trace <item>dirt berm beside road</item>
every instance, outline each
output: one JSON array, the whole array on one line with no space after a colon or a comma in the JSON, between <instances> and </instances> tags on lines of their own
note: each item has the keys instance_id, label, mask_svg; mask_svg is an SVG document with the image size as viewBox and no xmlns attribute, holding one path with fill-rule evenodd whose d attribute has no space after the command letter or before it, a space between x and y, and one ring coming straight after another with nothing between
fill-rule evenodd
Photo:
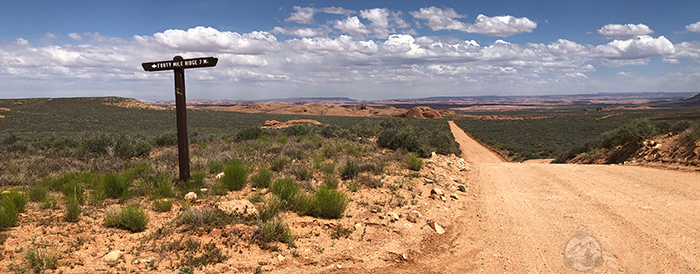
<instances>
[{"instance_id":1,"label":"dirt berm beside road","mask_svg":"<svg viewBox=\"0 0 700 274\"><path fill-rule=\"evenodd\" d=\"M589 270L593 273L697 273L700 269L699 231L700 227L700 173L665 170L642 167L614 165L565 165L506 163L492 163L492 156L479 156L467 154L466 158L475 163L469 187L473 198L465 208L469 212L454 220L447 233L428 238L423 243L425 252L411 260L374 273L581 273L576 270ZM454 134L463 151L479 150L478 143L468 141L460 134Z\"/></svg>"}]
</instances>

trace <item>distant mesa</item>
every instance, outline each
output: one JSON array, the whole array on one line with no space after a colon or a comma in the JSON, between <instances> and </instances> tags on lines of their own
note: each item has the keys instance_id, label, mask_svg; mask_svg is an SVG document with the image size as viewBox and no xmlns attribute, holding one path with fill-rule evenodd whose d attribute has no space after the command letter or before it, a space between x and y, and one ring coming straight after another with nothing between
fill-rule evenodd
<instances>
[{"instance_id":1,"label":"distant mesa","mask_svg":"<svg viewBox=\"0 0 700 274\"><path fill-rule=\"evenodd\" d=\"M700 93L690 98L681 100L682 104L685 105L700 105Z\"/></svg>"}]
</instances>

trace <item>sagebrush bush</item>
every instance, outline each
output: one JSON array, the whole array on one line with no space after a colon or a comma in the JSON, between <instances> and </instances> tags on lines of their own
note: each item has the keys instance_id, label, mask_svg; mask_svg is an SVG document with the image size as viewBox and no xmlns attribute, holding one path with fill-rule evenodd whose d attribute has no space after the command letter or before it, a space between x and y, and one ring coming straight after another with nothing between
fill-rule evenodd
<instances>
[{"instance_id":1,"label":"sagebrush bush","mask_svg":"<svg viewBox=\"0 0 700 274\"><path fill-rule=\"evenodd\" d=\"M252 176L252 187L259 188L269 188L271 185L274 173L271 171L266 167L261 167L256 174Z\"/></svg>"},{"instance_id":2,"label":"sagebrush bush","mask_svg":"<svg viewBox=\"0 0 700 274\"><path fill-rule=\"evenodd\" d=\"M78 222L80 219L81 210L80 205L78 201L75 197L71 196L66 199L66 211L64 216L67 222Z\"/></svg>"},{"instance_id":3,"label":"sagebrush bush","mask_svg":"<svg viewBox=\"0 0 700 274\"><path fill-rule=\"evenodd\" d=\"M140 157L148 155L152 149L151 143L145 138L141 136L121 135L115 138L114 145L114 156L123 158Z\"/></svg>"},{"instance_id":4,"label":"sagebrush bush","mask_svg":"<svg viewBox=\"0 0 700 274\"><path fill-rule=\"evenodd\" d=\"M41 273L45 270L50 269L56 269L58 264L59 255L54 252L49 252L45 249L38 249L34 247L30 247L27 251L25 258L26 261L33 273Z\"/></svg>"},{"instance_id":5,"label":"sagebrush bush","mask_svg":"<svg viewBox=\"0 0 700 274\"><path fill-rule=\"evenodd\" d=\"M254 237L263 247L272 242L276 241L288 244L292 244L295 238L288 226L284 223L280 217L276 217L259 223L258 228L255 232Z\"/></svg>"},{"instance_id":6,"label":"sagebrush bush","mask_svg":"<svg viewBox=\"0 0 700 274\"><path fill-rule=\"evenodd\" d=\"M63 196L64 194L64 199L67 199L72 197L76 199L77 202L81 204L84 203L84 188L83 184L76 180L67 183L63 185L62 190Z\"/></svg>"},{"instance_id":7,"label":"sagebrush bush","mask_svg":"<svg viewBox=\"0 0 700 274\"><path fill-rule=\"evenodd\" d=\"M301 181L305 181L310 180L313 176L313 170L308 167L307 165L303 164L300 164L296 165L293 171L295 176L296 176L297 180Z\"/></svg>"},{"instance_id":8,"label":"sagebrush bush","mask_svg":"<svg viewBox=\"0 0 700 274\"><path fill-rule=\"evenodd\" d=\"M244 140L253 140L258 138L265 133L264 130L259 127L249 127L242 130L236 134L236 138L235 139L239 141Z\"/></svg>"},{"instance_id":9,"label":"sagebrush bush","mask_svg":"<svg viewBox=\"0 0 700 274\"><path fill-rule=\"evenodd\" d=\"M287 202L282 200L277 195L273 195L262 205L259 211L259 219L263 222L270 220L278 216L280 212L287 208Z\"/></svg>"},{"instance_id":10,"label":"sagebrush bush","mask_svg":"<svg viewBox=\"0 0 700 274\"><path fill-rule=\"evenodd\" d=\"M3 197L0 201L0 231L13 226L17 224L19 212L15 204L11 199Z\"/></svg>"},{"instance_id":11,"label":"sagebrush bush","mask_svg":"<svg viewBox=\"0 0 700 274\"><path fill-rule=\"evenodd\" d=\"M323 182L324 186L332 188L337 188L339 184L339 180L336 175L335 173L324 173L323 178Z\"/></svg>"},{"instance_id":12,"label":"sagebrush bush","mask_svg":"<svg viewBox=\"0 0 700 274\"><path fill-rule=\"evenodd\" d=\"M238 160L234 160L226 166L223 177L221 177L220 181L228 190L235 191L241 190L245 187L248 176L248 172L245 166L242 162Z\"/></svg>"},{"instance_id":13,"label":"sagebrush bush","mask_svg":"<svg viewBox=\"0 0 700 274\"><path fill-rule=\"evenodd\" d=\"M282 200L290 204L292 198L299 192L299 188L298 184L291 179L282 179L275 181L272 187L272 192L276 195Z\"/></svg>"},{"instance_id":14,"label":"sagebrush bush","mask_svg":"<svg viewBox=\"0 0 700 274\"><path fill-rule=\"evenodd\" d=\"M315 205L316 215L320 217L334 219L341 218L346 209L348 203L348 199L346 194L341 191L331 188L326 187L322 187L314 194L314 201Z\"/></svg>"},{"instance_id":15,"label":"sagebrush bush","mask_svg":"<svg viewBox=\"0 0 700 274\"><path fill-rule=\"evenodd\" d=\"M291 160L287 157L283 156L279 156L271 161L270 166L270 168L274 171L282 171L285 167Z\"/></svg>"},{"instance_id":16,"label":"sagebrush bush","mask_svg":"<svg viewBox=\"0 0 700 274\"><path fill-rule=\"evenodd\" d=\"M315 207L316 205L315 200L315 196L308 194L304 191L300 191L293 196L289 206L291 210L295 212L301 216L313 216L316 211Z\"/></svg>"},{"instance_id":17,"label":"sagebrush bush","mask_svg":"<svg viewBox=\"0 0 700 274\"><path fill-rule=\"evenodd\" d=\"M42 186L35 186L29 190L29 198L31 201L38 202L43 202L46 198L48 191L46 187Z\"/></svg>"},{"instance_id":18,"label":"sagebrush bush","mask_svg":"<svg viewBox=\"0 0 700 274\"><path fill-rule=\"evenodd\" d=\"M423 163L422 159L418 158L416 154L412 153L409 153L406 157L404 161L404 162L409 170L418 171L423 168Z\"/></svg>"},{"instance_id":19,"label":"sagebrush bush","mask_svg":"<svg viewBox=\"0 0 700 274\"><path fill-rule=\"evenodd\" d=\"M361 188L361 184L358 182L353 180L346 183L346 186L348 190L352 192L356 192L360 190Z\"/></svg>"},{"instance_id":20,"label":"sagebrush bush","mask_svg":"<svg viewBox=\"0 0 700 274\"><path fill-rule=\"evenodd\" d=\"M178 141L177 133L173 132L174 133L168 133L162 134L154 138L154 142L156 146L172 146L177 145Z\"/></svg>"},{"instance_id":21,"label":"sagebrush bush","mask_svg":"<svg viewBox=\"0 0 700 274\"><path fill-rule=\"evenodd\" d=\"M148 215L142 208L137 205L130 205L126 207L119 209L118 207L115 209L107 210L103 219L105 226L119 228L131 231L132 232L139 232L144 231L149 221Z\"/></svg>"},{"instance_id":22,"label":"sagebrush bush","mask_svg":"<svg viewBox=\"0 0 700 274\"><path fill-rule=\"evenodd\" d=\"M345 163L340 169L340 176L344 179L352 179L356 178L359 174L359 166L356 161L356 160L350 158L348 159L347 159Z\"/></svg>"}]
</instances>

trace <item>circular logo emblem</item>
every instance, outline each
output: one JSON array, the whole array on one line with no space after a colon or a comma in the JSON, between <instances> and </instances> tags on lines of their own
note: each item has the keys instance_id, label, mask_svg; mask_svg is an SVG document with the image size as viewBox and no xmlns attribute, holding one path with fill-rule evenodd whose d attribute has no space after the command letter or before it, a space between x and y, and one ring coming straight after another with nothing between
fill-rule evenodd
<instances>
[{"instance_id":1,"label":"circular logo emblem","mask_svg":"<svg viewBox=\"0 0 700 274\"><path fill-rule=\"evenodd\" d=\"M564 252L564 265L569 268L579 271L584 272L591 270L603 264L603 258L601 245L596 238L585 232L580 231L571 238L570 238L565 247Z\"/></svg>"}]
</instances>

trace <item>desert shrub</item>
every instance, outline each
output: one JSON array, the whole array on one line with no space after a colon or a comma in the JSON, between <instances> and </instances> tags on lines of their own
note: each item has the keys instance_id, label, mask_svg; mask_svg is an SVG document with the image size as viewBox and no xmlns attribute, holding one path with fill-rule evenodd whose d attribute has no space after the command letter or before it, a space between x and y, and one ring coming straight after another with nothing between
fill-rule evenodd
<instances>
[{"instance_id":1,"label":"desert shrub","mask_svg":"<svg viewBox=\"0 0 700 274\"><path fill-rule=\"evenodd\" d=\"M323 178L323 180L324 186L332 188L337 188L339 184L339 180L336 175L335 173L324 173Z\"/></svg>"},{"instance_id":2,"label":"desert shrub","mask_svg":"<svg viewBox=\"0 0 700 274\"><path fill-rule=\"evenodd\" d=\"M256 174L252 176L252 186L256 188L269 188L272 182L273 175L274 175L272 171L271 171L266 167L261 167Z\"/></svg>"},{"instance_id":3,"label":"desert shrub","mask_svg":"<svg viewBox=\"0 0 700 274\"><path fill-rule=\"evenodd\" d=\"M277 196L273 195L265 202L265 204L261 206L259 213L259 219L263 222L270 220L273 218L278 216L280 212L287 208L287 202L281 199Z\"/></svg>"},{"instance_id":4,"label":"desert shrub","mask_svg":"<svg viewBox=\"0 0 700 274\"><path fill-rule=\"evenodd\" d=\"M151 143L142 136L121 135L115 138L114 145L114 156L123 158L140 157L148 155L152 149Z\"/></svg>"},{"instance_id":5,"label":"desert shrub","mask_svg":"<svg viewBox=\"0 0 700 274\"><path fill-rule=\"evenodd\" d=\"M206 177L206 172L202 170L197 170L192 172L189 180L185 181L181 181L177 182L177 186L181 193L195 192L199 193L201 188L204 187L204 180ZM172 180L168 177L168 183Z\"/></svg>"},{"instance_id":6,"label":"desert shrub","mask_svg":"<svg viewBox=\"0 0 700 274\"><path fill-rule=\"evenodd\" d=\"M42 186L34 186L36 187L32 187L29 191L29 198L31 201L38 202L43 202L46 198L48 191L46 187Z\"/></svg>"},{"instance_id":7,"label":"desert shrub","mask_svg":"<svg viewBox=\"0 0 700 274\"><path fill-rule=\"evenodd\" d=\"M211 162L209 165L209 173L212 174L217 174L223 172L225 167L223 163L221 162Z\"/></svg>"},{"instance_id":8,"label":"desert shrub","mask_svg":"<svg viewBox=\"0 0 700 274\"><path fill-rule=\"evenodd\" d=\"M149 220L148 214L140 207L137 205L130 205L126 207L121 209L115 208L117 210L107 210L103 219L105 226L119 228L131 231L132 232L139 232L144 231Z\"/></svg>"},{"instance_id":9,"label":"desert shrub","mask_svg":"<svg viewBox=\"0 0 700 274\"><path fill-rule=\"evenodd\" d=\"M627 122L619 127L601 134L595 140L590 140L581 145L576 146L572 148L567 152L559 155L555 162L562 163L575 157L579 154L603 148L614 150L609 156L608 163L617 163L622 162L629 158L641 145L644 140L658 132L656 125L647 119L634 119Z\"/></svg>"},{"instance_id":10,"label":"desert shrub","mask_svg":"<svg viewBox=\"0 0 700 274\"><path fill-rule=\"evenodd\" d=\"M125 199L130 195L129 191L129 187L131 182L127 182L124 177L119 176L111 172L106 174L103 178L104 182L105 194L107 198L120 199Z\"/></svg>"},{"instance_id":11,"label":"desert shrub","mask_svg":"<svg viewBox=\"0 0 700 274\"><path fill-rule=\"evenodd\" d=\"M700 140L700 121L697 121L688 129L687 134L688 138L693 141L697 141Z\"/></svg>"},{"instance_id":12,"label":"desert shrub","mask_svg":"<svg viewBox=\"0 0 700 274\"><path fill-rule=\"evenodd\" d=\"M274 217L274 218L264 221L259 224L257 229L254 234L254 238L263 247L267 246L270 242L276 241L284 243L291 245L295 239L295 238L288 226L284 223L280 217Z\"/></svg>"},{"instance_id":13,"label":"desert shrub","mask_svg":"<svg viewBox=\"0 0 700 274\"><path fill-rule=\"evenodd\" d=\"M258 138L265 133L262 128L256 127L249 127L242 130L236 134L236 138L235 139L239 141L244 140L253 140Z\"/></svg>"},{"instance_id":14,"label":"desert shrub","mask_svg":"<svg viewBox=\"0 0 700 274\"><path fill-rule=\"evenodd\" d=\"M291 179L282 179L275 181L272 187L272 192L276 195L283 201L290 203L292 198L299 192L299 188L298 184Z\"/></svg>"},{"instance_id":15,"label":"desert shrub","mask_svg":"<svg viewBox=\"0 0 700 274\"><path fill-rule=\"evenodd\" d=\"M691 127L694 124L690 121L686 120L681 120L672 125L668 130L668 132L673 132L671 133L677 134L682 132Z\"/></svg>"},{"instance_id":16,"label":"desert shrub","mask_svg":"<svg viewBox=\"0 0 700 274\"><path fill-rule=\"evenodd\" d=\"M12 189L2 194L2 199L7 199L13 202L18 212L24 212L25 207L27 202L27 197L25 193L17 189Z\"/></svg>"},{"instance_id":17,"label":"desert shrub","mask_svg":"<svg viewBox=\"0 0 700 274\"><path fill-rule=\"evenodd\" d=\"M248 172L243 162L239 160L232 160L226 167L224 171L224 176L220 178L220 182L228 188L228 190L235 191L242 190L246 183L248 176Z\"/></svg>"},{"instance_id":18,"label":"desert shrub","mask_svg":"<svg viewBox=\"0 0 700 274\"><path fill-rule=\"evenodd\" d=\"M362 147L363 146L359 145L356 146L351 143L348 143L343 146L343 147L346 154L347 155L358 157L362 155Z\"/></svg>"},{"instance_id":19,"label":"desert shrub","mask_svg":"<svg viewBox=\"0 0 700 274\"><path fill-rule=\"evenodd\" d=\"M386 165L384 159L380 158L375 158L366 161L362 161L358 166L360 172L371 172L375 174L376 175L380 175L384 173L384 170Z\"/></svg>"},{"instance_id":20,"label":"desert shrub","mask_svg":"<svg viewBox=\"0 0 700 274\"><path fill-rule=\"evenodd\" d=\"M162 134L154 138L154 142L156 146L173 146L178 144L178 138L177 133L172 132L174 133L168 133Z\"/></svg>"},{"instance_id":21,"label":"desert shrub","mask_svg":"<svg viewBox=\"0 0 700 274\"><path fill-rule=\"evenodd\" d=\"M164 198L166 199L158 199L153 201L153 206L155 211L160 212L170 212L172 209L173 201L170 199Z\"/></svg>"},{"instance_id":22,"label":"desert shrub","mask_svg":"<svg viewBox=\"0 0 700 274\"><path fill-rule=\"evenodd\" d=\"M66 221L71 222L78 222L80 219L81 210L80 205L76 197L72 196L66 199L66 211L64 216L65 216Z\"/></svg>"},{"instance_id":23,"label":"desert shrub","mask_svg":"<svg viewBox=\"0 0 700 274\"><path fill-rule=\"evenodd\" d=\"M329 159L332 158L340 153L340 149L338 147L334 146L330 146L326 145L321 148L321 151L324 157Z\"/></svg>"},{"instance_id":24,"label":"desert shrub","mask_svg":"<svg viewBox=\"0 0 700 274\"><path fill-rule=\"evenodd\" d=\"M288 137L286 136L281 136L276 139L277 143L281 144L282 145L286 144L288 140Z\"/></svg>"},{"instance_id":25,"label":"desert shrub","mask_svg":"<svg viewBox=\"0 0 700 274\"><path fill-rule=\"evenodd\" d=\"M383 184L381 180L379 179L377 179L372 176L371 176L366 175L359 178L359 183L362 185L364 185L370 188L379 188L383 186Z\"/></svg>"},{"instance_id":26,"label":"desert shrub","mask_svg":"<svg viewBox=\"0 0 700 274\"><path fill-rule=\"evenodd\" d=\"M106 156L111 148L112 144L112 138L106 134L92 133L83 136L79 143L79 149L82 155L87 157L92 156Z\"/></svg>"},{"instance_id":27,"label":"desert shrub","mask_svg":"<svg viewBox=\"0 0 700 274\"><path fill-rule=\"evenodd\" d=\"M313 126L309 124L300 124L291 127L285 128L284 131L285 135L290 136L296 136L309 135L314 132L317 127Z\"/></svg>"},{"instance_id":28,"label":"desert shrub","mask_svg":"<svg viewBox=\"0 0 700 274\"><path fill-rule=\"evenodd\" d=\"M79 204L83 204L84 202L84 188L83 184L78 181L71 181L62 186L62 192L66 200L71 198L75 198L75 199Z\"/></svg>"},{"instance_id":29,"label":"desert shrub","mask_svg":"<svg viewBox=\"0 0 700 274\"><path fill-rule=\"evenodd\" d=\"M346 183L346 186L348 190L352 192L356 192L360 190L361 188L361 184L358 182L353 180Z\"/></svg>"},{"instance_id":30,"label":"desert shrub","mask_svg":"<svg viewBox=\"0 0 700 274\"><path fill-rule=\"evenodd\" d=\"M45 249L38 249L34 247L30 247L25 255L25 260L33 273L41 273L45 270L52 270L57 268L59 258L58 254L53 252L49 252Z\"/></svg>"},{"instance_id":31,"label":"desert shrub","mask_svg":"<svg viewBox=\"0 0 700 274\"><path fill-rule=\"evenodd\" d=\"M352 179L356 178L359 174L359 166L356 161L356 160L349 158L348 158L345 163L340 169L340 176L344 179Z\"/></svg>"},{"instance_id":32,"label":"desert shrub","mask_svg":"<svg viewBox=\"0 0 700 274\"><path fill-rule=\"evenodd\" d=\"M291 161L289 158L283 156L279 156L271 161L270 165L272 170L275 171L282 171L287 164Z\"/></svg>"},{"instance_id":33,"label":"desert shrub","mask_svg":"<svg viewBox=\"0 0 700 274\"><path fill-rule=\"evenodd\" d=\"M326 187L322 187L315 193L314 198L316 214L319 217L335 219L340 218L345 211L348 204L348 199L345 193L331 188Z\"/></svg>"},{"instance_id":34,"label":"desert shrub","mask_svg":"<svg viewBox=\"0 0 700 274\"><path fill-rule=\"evenodd\" d=\"M313 134L314 135L306 135L298 136L297 138L297 142L300 142L307 141L315 147L308 147L308 145L307 144L307 149L314 148L321 148L323 144L323 140L322 140L321 136Z\"/></svg>"},{"instance_id":35,"label":"desert shrub","mask_svg":"<svg viewBox=\"0 0 700 274\"><path fill-rule=\"evenodd\" d=\"M214 184L211 186L211 190L210 190L213 195L222 196L227 194L228 192L228 190L226 186L219 182L219 183Z\"/></svg>"},{"instance_id":36,"label":"desert shrub","mask_svg":"<svg viewBox=\"0 0 700 274\"><path fill-rule=\"evenodd\" d=\"M296 176L297 180L302 181L306 181L312 178L313 176L313 170L308 167L307 165L303 164L300 164L296 165L293 171L295 176Z\"/></svg>"},{"instance_id":37,"label":"desert shrub","mask_svg":"<svg viewBox=\"0 0 700 274\"><path fill-rule=\"evenodd\" d=\"M302 191L299 191L292 199L289 205L290 209L297 213L298 215L303 216L311 216L315 214L315 205L314 196Z\"/></svg>"},{"instance_id":38,"label":"desert shrub","mask_svg":"<svg viewBox=\"0 0 700 274\"><path fill-rule=\"evenodd\" d=\"M357 140L358 136L354 133L349 128L337 126L335 125L329 125L331 126L326 126L322 128L319 132L320 135L326 138L341 138L349 140Z\"/></svg>"},{"instance_id":39,"label":"desert shrub","mask_svg":"<svg viewBox=\"0 0 700 274\"><path fill-rule=\"evenodd\" d=\"M331 162L330 163L322 164L320 168L320 170L324 173L335 173L335 164Z\"/></svg>"},{"instance_id":40,"label":"desert shrub","mask_svg":"<svg viewBox=\"0 0 700 274\"><path fill-rule=\"evenodd\" d=\"M0 201L0 231L13 226L17 224L19 212L15 204L11 199L3 197Z\"/></svg>"},{"instance_id":41,"label":"desert shrub","mask_svg":"<svg viewBox=\"0 0 700 274\"><path fill-rule=\"evenodd\" d=\"M404 161L405 164L409 170L418 171L423 167L423 163L422 159L418 158L415 153L409 153L406 157Z\"/></svg>"}]
</instances>

